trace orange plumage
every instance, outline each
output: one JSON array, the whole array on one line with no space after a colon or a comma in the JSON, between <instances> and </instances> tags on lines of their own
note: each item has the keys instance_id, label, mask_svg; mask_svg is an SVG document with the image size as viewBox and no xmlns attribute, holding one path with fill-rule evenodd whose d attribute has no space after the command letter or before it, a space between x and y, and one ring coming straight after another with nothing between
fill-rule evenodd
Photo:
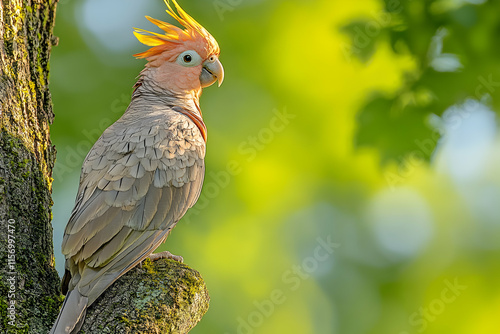
<instances>
[{"instance_id":1,"label":"orange plumage","mask_svg":"<svg viewBox=\"0 0 500 334\"><path fill-rule=\"evenodd\" d=\"M168 0L164 0L168 8L166 12L183 26L184 30L168 23L146 16L147 19L165 32L165 34L160 34L144 30L145 29L134 28L134 34L141 43L152 47L149 50L133 55L138 58L147 58L151 56L158 55L168 50L175 48L181 43L194 42L206 49L206 54L211 54L220 55L220 49L218 43L208 31L181 8L175 0L172 1L177 11L177 14L170 4Z\"/></svg>"}]
</instances>

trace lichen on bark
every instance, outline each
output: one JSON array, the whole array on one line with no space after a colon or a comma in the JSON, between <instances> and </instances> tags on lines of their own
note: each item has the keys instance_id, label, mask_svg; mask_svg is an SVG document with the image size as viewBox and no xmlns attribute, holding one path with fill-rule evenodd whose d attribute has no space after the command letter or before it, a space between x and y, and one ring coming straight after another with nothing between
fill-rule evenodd
<instances>
[{"instance_id":1,"label":"lichen on bark","mask_svg":"<svg viewBox=\"0 0 500 334\"><path fill-rule=\"evenodd\" d=\"M207 288L200 274L186 265L170 260L161 260L153 262L146 260L142 268L136 267L118 280L89 308L81 333L123 334L134 333L188 333L201 319L209 307L209 297Z\"/></svg>"},{"instance_id":2,"label":"lichen on bark","mask_svg":"<svg viewBox=\"0 0 500 334\"><path fill-rule=\"evenodd\" d=\"M61 300L58 290L59 277L54 267L51 220L51 173L55 157L55 151L50 142L49 127L53 119L51 100L48 85L50 51L54 40L52 34L55 16L55 1L18 0L0 1L0 333L46 333L57 313ZM14 241L15 263L7 261L9 238ZM6 308L14 302L15 316L8 318L12 311ZM12 224L9 231L9 219Z\"/></svg>"}]
</instances>

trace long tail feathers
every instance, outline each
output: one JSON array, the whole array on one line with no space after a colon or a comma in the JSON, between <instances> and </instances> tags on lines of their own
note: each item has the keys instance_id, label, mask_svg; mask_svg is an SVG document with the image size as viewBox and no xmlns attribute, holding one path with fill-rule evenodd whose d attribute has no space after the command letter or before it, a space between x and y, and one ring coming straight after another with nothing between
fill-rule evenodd
<instances>
[{"instance_id":1,"label":"long tail feathers","mask_svg":"<svg viewBox=\"0 0 500 334\"><path fill-rule=\"evenodd\" d=\"M57 319L54 324L49 334L74 334L78 332L83 324L86 312L88 302L88 298L80 294L78 290L74 289L67 294Z\"/></svg>"}]
</instances>

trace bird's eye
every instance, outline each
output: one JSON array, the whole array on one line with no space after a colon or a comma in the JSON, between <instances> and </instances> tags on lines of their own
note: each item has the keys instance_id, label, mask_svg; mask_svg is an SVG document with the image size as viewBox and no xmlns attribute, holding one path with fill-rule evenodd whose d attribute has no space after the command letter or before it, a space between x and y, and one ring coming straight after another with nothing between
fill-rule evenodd
<instances>
[{"instance_id":1,"label":"bird's eye","mask_svg":"<svg viewBox=\"0 0 500 334\"><path fill-rule=\"evenodd\" d=\"M184 52L179 55L177 59L177 63L185 67L192 67L197 66L201 64L202 60L198 53L197 52L193 50L189 50Z\"/></svg>"}]
</instances>

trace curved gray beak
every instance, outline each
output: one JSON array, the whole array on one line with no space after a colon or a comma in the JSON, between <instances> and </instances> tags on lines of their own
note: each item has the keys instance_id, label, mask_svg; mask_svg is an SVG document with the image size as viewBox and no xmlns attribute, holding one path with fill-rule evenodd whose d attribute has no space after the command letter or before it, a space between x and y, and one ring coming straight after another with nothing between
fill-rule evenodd
<instances>
[{"instance_id":1,"label":"curved gray beak","mask_svg":"<svg viewBox=\"0 0 500 334\"><path fill-rule=\"evenodd\" d=\"M203 64L202 71L200 77L200 81L202 88L207 87L218 81L218 86L220 87L224 79L224 70L222 64L216 57L214 61L206 60Z\"/></svg>"}]
</instances>

